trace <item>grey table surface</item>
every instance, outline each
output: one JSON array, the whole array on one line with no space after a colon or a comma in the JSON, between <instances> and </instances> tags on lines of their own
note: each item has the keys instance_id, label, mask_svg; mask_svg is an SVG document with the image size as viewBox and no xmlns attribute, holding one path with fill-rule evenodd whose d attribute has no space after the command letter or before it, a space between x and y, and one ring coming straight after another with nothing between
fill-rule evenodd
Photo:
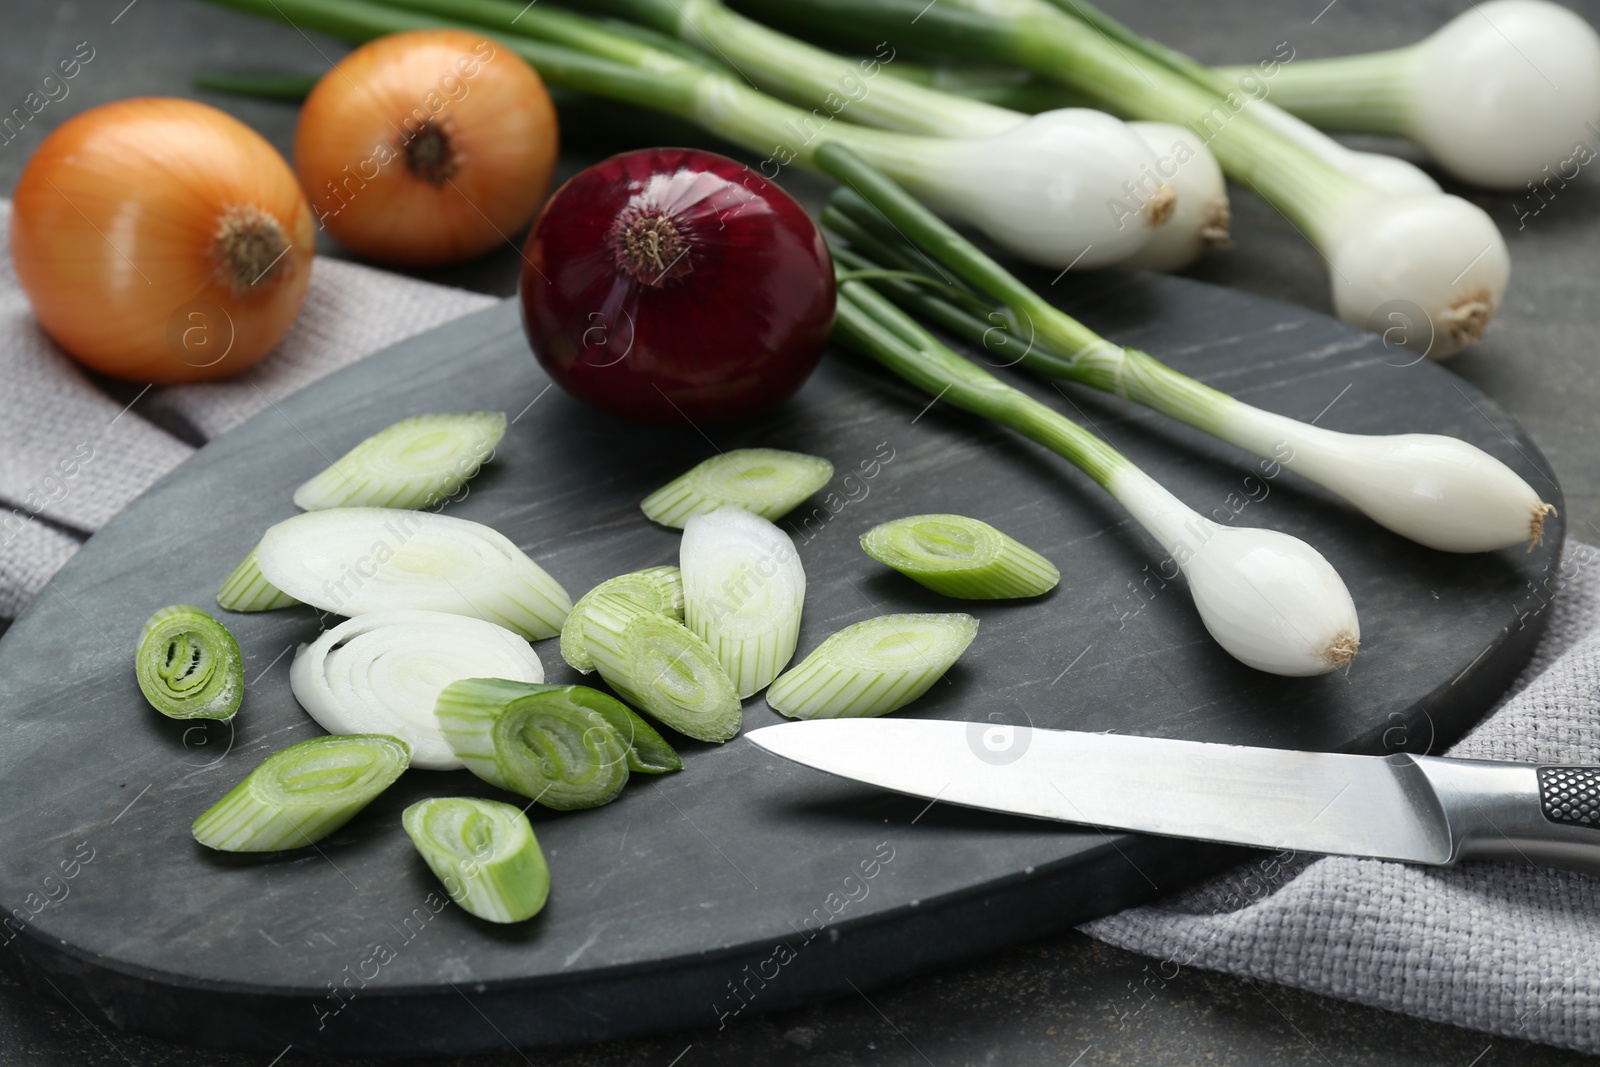
<instances>
[{"instance_id":1,"label":"grey table surface","mask_svg":"<svg viewBox=\"0 0 1600 1067\"><path fill-rule=\"evenodd\" d=\"M1571 1053L1425 1022L1265 984L1197 971L1158 976L1151 961L1069 932L884 989L706 1030L583 1048L430 1062L491 1067L536 1063L558 1067L712 1067L725 1064L1064 1065L1249 1064L1495 1067L1579 1063ZM1525 195L1456 190L1487 209L1506 233L1516 271L1490 337L1450 365L1518 417L1561 476L1574 538L1600 540L1600 473L1592 447L1600 417L1600 370L1592 352L1600 312L1589 303L1600 253L1600 182L1585 172L1532 217ZM96 52L65 98L49 104L19 138L0 147L0 192L9 193L34 146L56 124L90 106L134 95L200 96L240 117L288 153L296 114L290 106L197 95L189 80L201 70L320 71L344 49L336 42L185 0L0 1L0 112L16 107L56 62L86 40ZM1123 0L1102 5L1140 29L1212 62L1249 61L1287 40L1304 59L1395 46L1415 40L1468 6L1472 0L1221 0L1199 5L1170 0ZM0 1067L118 1064L266 1065L268 1058L210 1053L98 1028L68 1003L43 999L0 978ZM1241 192L1233 198L1236 249L1211 256L1192 275L1327 311L1326 271L1318 255L1275 210ZM510 247L476 262L424 275L437 281L506 296L514 289L518 254ZM827 187L801 175L785 184L812 206ZM1593 22L1600 22L1600 0L1571 4ZM563 160L562 178L587 161L575 152Z\"/></svg>"}]
</instances>

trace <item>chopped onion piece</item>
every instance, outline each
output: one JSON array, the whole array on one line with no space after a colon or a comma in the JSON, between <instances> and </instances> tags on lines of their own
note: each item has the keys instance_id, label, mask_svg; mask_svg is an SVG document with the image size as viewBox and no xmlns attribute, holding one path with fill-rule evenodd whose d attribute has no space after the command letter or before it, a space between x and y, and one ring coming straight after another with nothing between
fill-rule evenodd
<instances>
[{"instance_id":1,"label":"chopped onion piece","mask_svg":"<svg viewBox=\"0 0 1600 1067\"><path fill-rule=\"evenodd\" d=\"M953 514L933 514L902 518L879 525L862 536L861 543L867 554L936 592L962 599L1004 599L1038 596L1059 584L1060 572L1056 566L1040 554L980 520Z\"/></svg>"},{"instance_id":2,"label":"chopped onion piece","mask_svg":"<svg viewBox=\"0 0 1600 1067\"><path fill-rule=\"evenodd\" d=\"M830 481L834 469L831 461L815 456L769 448L736 449L708 459L649 495L640 505L645 515L655 522L682 529L689 518L732 504L769 520L779 519Z\"/></svg>"},{"instance_id":3,"label":"chopped onion piece","mask_svg":"<svg viewBox=\"0 0 1600 1067\"><path fill-rule=\"evenodd\" d=\"M965 613L884 615L856 623L833 634L799 664L772 683L766 697L769 706L787 716L800 719L880 716L897 710L921 695L960 658L977 633L978 621Z\"/></svg>"},{"instance_id":4,"label":"chopped onion piece","mask_svg":"<svg viewBox=\"0 0 1600 1067\"><path fill-rule=\"evenodd\" d=\"M135 658L136 676L143 695L156 710L169 718L228 720L237 712L243 696L244 684L242 657L237 643L229 631L197 606L177 605L158 610L144 624Z\"/></svg>"},{"instance_id":5,"label":"chopped onion piece","mask_svg":"<svg viewBox=\"0 0 1600 1067\"><path fill-rule=\"evenodd\" d=\"M806 584L805 573L791 539L770 521L730 505L707 514L694 516L687 522L680 548L680 564L683 575L686 626L706 641L733 682L741 700L767 686L791 660L797 642Z\"/></svg>"},{"instance_id":6,"label":"chopped onion piece","mask_svg":"<svg viewBox=\"0 0 1600 1067\"><path fill-rule=\"evenodd\" d=\"M528 919L542 910L549 893L549 869L526 815L510 804L476 798L450 797L426 799L409 806L402 815L403 826L416 848L455 903L474 916L491 922L510 923Z\"/></svg>"},{"instance_id":7,"label":"chopped onion piece","mask_svg":"<svg viewBox=\"0 0 1600 1067\"><path fill-rule=\"evenodd\" d=\"M435 711L446 740L467 768L483 780L557 810L588 808L607 804L619 794L633 769L648 768L648 773L681 768L681 762L659 734L612 697L587 687L531 684L498 679L468 679L451 684L441 692Z\"/></svg>"},{"instance_id":8,"label":"chopped onion piece","mask_svg":"<svg viewBox=\"0 0 1600 1067\"><path fill-rule=\"evenodd\" d=\"M373 508L336 508L297 515L268 528L257 551L262 572L268 581L313 607L349 616L394 609L432 610L470 616L501 625L534 640L558 635L572 602L560 584L503 535L482 524L434 513Z\"/></svg>"},{"instance_id":9,"label":"chopped onion piece","mask_svg":"<svg viewBox=\"0 0 1600 1067\"><path fill-rule=\"evenodd\" d=\"M507 429L506 417L497 411L465 414L423 414L404 419L365 439L321 473L301 485L294 494L294 504L305 510L367 506L401 509L423 508L457 493L490 456Z\"/></svg>"},{"instance_id":10,"label":"chopped onion piece","mask_svg":"<svg viewBox=\"0 0 1600 1067\"><path fill-rule=\"evenodd\" d=\"M409 764L409 748L403 741L387 735L354 735L308 738L271 755L193 823L192 834L198 842L213 849L232 852L276 851L312 844L343 826L395 781Z\"/></svg>"},{"instance_id":11,"label":"chopped onion piece","mask_svg":"<svg viewBox=\"0 0 1600 1067\"><path fill-rule=\"evenodd\" d=\"M598 594L586 608L585 633L588 649L602 678L627 701L677 731L698 740L722 742L738 733L741 725L741 706L733 684L706 642L676 620L641 608L631 600L611 594Z\"/></svg>"},{"instance_id":12,"label":"chopped onion piece","mask_svg":"<svg viewBox=\"0 0 1600 1067\"><path fill-rule=\"evenodd\" d=\"M244 613L274 610L299 604L298 600L274 586L261 574L256 549L252 548L250 552L224 581L218 591L216 599L220 607L228 611Z\"/></svg>"},{"instance_id":13,"label":"chopped onion piece","mask_svg":"<svg viewBox=\"0 0 1600 1067\"><path fill-rule=\"evenodd\" d=\"M290 673L291 687L298 701L321 726L336 734L382 733L398 737L412 748L412 765L422 769L455 770L464 766L441 731L434 712L441 691L452 682L474 677L496 677L534 683L543 682L544 674L537 653L517 634L482 620L439 612L396 611L370 613L345 621L297 651Z\"/></svg>"},{"instance_id":14,"label":"chopped onion piece","mask_svg":"<svg viewBox=\"0 0 1600 1067\"><path fill-rule=\"evenodd\" d=\"M594 661L588 652L582 625L588 603L598 593L612 593L633 601L643 608L681 621L683 617L683 589L680 569L675 566L661 566L618 576L601 583L578 600L562 627L560 649L563 659L576 670L586 674L595 671Z\"/></svg>"}]
</instances>

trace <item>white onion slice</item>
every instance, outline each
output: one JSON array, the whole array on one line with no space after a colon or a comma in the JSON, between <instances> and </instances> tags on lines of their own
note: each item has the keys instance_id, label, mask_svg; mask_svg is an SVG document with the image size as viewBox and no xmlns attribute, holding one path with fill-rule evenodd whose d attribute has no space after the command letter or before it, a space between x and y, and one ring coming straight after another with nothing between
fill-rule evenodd
<instances>
[{"instance_id":1,"label":"white onion slice","mask_svg":"<svg viewBox=\"0 0 1600 1067\"><path fill-rule=\"evenodd\" d=\"M441 691L452 683L471 678L498 678L531 683L544 682L544 672L537 653L516 633L482 620L440 612L409 610L368 613L345 621L298 650L290 672L291 687L298 701L319 724L334 734L388 734L404 741L412 748L411 766L426 769L457 769L464 766L443 735L433 712Z\"/></svg>"},{"instance_id":2,"label":"white onion slice","mask_svg":"<svg viewBox=\"0 0 1600 1067\"><path fill-rule=\"evenodd\" d=\"M680 549L686 625L708 643L732 681L741 699L762 689L773 680L795 654L806 584L803 568L789 536L769 521L733 506L687 519Z\"/></svg>"},{"instance_id":3,"label":"white onion slice","mask_svg":"<svg viewBox=\"0 0 1600 1067\"><path fill-rule=\"evenodd\" d=\"M491 621L535 640L557 635L572 603L562 586L501 533L479 523L434 513L373 508L335 508L294 516L267 529L256 553L263 577L285 593L322 610L352 617L374 611L411 609L447 612Z\"/></svg>"}]
</instances>

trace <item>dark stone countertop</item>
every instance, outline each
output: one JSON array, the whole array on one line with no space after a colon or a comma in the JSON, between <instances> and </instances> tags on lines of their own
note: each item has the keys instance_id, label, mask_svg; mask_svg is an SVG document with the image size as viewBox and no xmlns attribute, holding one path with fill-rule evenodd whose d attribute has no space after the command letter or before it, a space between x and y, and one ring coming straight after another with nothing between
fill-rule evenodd
<instances>
[{"instance_id":1,"label":"dark stone countertop","mask_svg":"<svg viewBox=\"0 0 1600 1067\"><path fill-rule=\"evenodd\" d=\"M570 1050L433 1061L437 1066L684 1067L761 1064L1023 1065L1228 1064L1497 1067L1576 1063L1570 1053L1426 1022L1279 987L1193 970L1162 981L1152 962L1071 932L856 997L741 1021L728 1027ZM1600 183L1585 173L1518 229L1517 195L1452 189L1485 207L1505 231L1516 269L1511 288L1488 339L1450 364L1521 420L1560 474L1575 538L1600 540L1600 472L1591 458L1600 405L1600 370L1592 355L1595 314L1588 303L1600 257ZM198 71L322 71L338 44L187 0L7 0L0 21L0 110L17 106L54 64L86 40L96 51L65 99L49 105L21 137L0 147L0 191L9 192L34 146L49 128L86 107L132 95L195 95L188 81ZM1247 61L1287 39L1303 59L1396 46L1416 40L1467 5L1439 0L1325 0L1184 4L1169 0L1123 0L1104 5L1128 22L1209 62ZM0 1067L213 1065L266 1067L266 1057L214 1054L97 1028L71 1004L39 997L0 978ZM1318 255L1273 208L1240 191L1233 199L1235 250L1212 256L1193 276L1327 311L1326 271ZM506 296L513 289L517 254L510 249L427 277ZM287 105L200 96L242 118L287 153L295 115ZM813 206L824 186L803 174L785 184ZM1590 21L1600 21L1600 1L1573 4ZM563 164L562 178L589 159L573 152Z\"/></svg>"}]
</instances>

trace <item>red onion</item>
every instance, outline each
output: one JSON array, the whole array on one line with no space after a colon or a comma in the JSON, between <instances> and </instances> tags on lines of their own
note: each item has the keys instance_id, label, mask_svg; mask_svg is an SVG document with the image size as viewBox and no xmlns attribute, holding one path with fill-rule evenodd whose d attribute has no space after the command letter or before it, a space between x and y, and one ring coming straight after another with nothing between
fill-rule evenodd
<instances>
[{"instance_id":1,"label":"red onion","mask_svg":"<svg viewBox=\"0 0 1600 1067\"><path fill-rule=\"evenodd\" d=\"M581 401L624 417L650 423L717 422L763 413L786 401L799 389L821 358L832 324L836 289L830 256L816 225L792 197L751 169L718 154L686 149L648 149L618 155L586 169L565 183L546 204L527 239L520 284L524 326L536 357L554 380Z\"/></svg>"}]
</instances>

